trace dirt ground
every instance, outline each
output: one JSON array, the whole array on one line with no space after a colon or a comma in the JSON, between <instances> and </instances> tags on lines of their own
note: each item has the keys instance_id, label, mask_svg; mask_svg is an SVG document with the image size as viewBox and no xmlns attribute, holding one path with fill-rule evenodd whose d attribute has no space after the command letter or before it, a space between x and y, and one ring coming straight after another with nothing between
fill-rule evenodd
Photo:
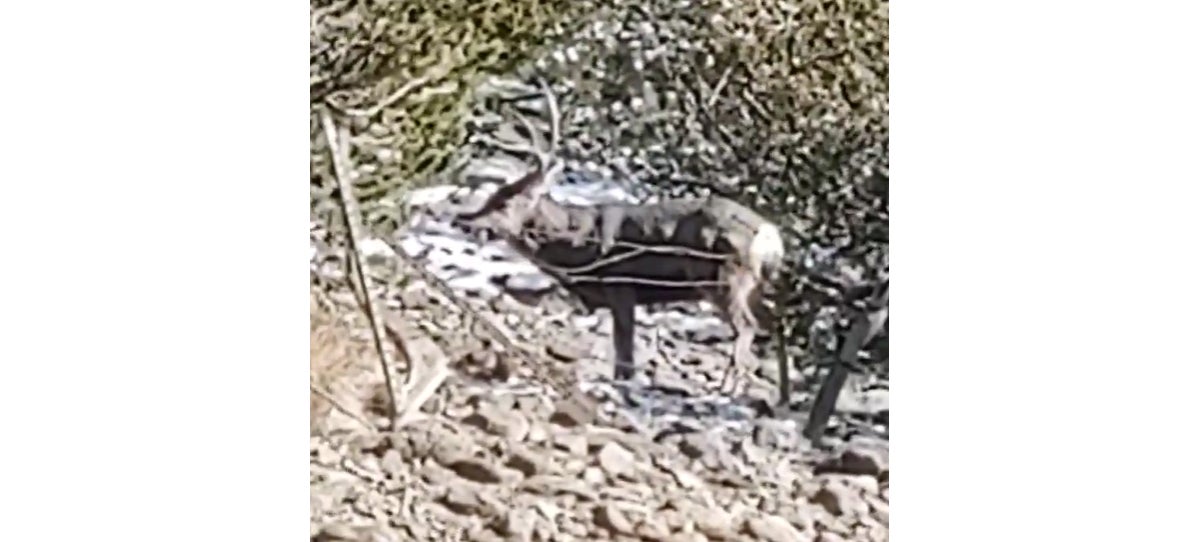
<instances>
[{"instance_id":1,"label":"dirt ground","mask_svg":"<svg viewBox=\"0 0 1200 542\"><path fill-rule=\"evenodd\" d=\"M347 292L313 293L312 320L313 425L310 448L311 528L313 540L658 540L883 541L888 539L888 458L886 434L834 429L828 447L816 448L799 435L804 413L773 412L772 359L747 384L745 395L729 398L716 393L728 354L728 333L707 307L669 307L654 312L638 310L641 374L637 382L618 386L609 379L607 314L576 314L560 299L548 294L530 306L498 292L468 288L490 282L464 280L463 265L427 263L418 273L389 247L406 245L403 239L393 243L373 242L366 247L374 276L407 276L407 280L376 280L373 294L383 301L386 326L406 343L418 382L445 366L448 375L422 403L418 386L407 382L403 356L388 344L396 362L393 377L397 389L408 389L400 409L418 402L399 429L386 430L382 380L368 325ZM314 274L338 279L337 254L314 245ZM812 394L813 378L799 381L795 397ZM488 245L459 251L489 255ZM848 390L845 405L853 403L856 391Z\"/></svg>"}]
</instances>

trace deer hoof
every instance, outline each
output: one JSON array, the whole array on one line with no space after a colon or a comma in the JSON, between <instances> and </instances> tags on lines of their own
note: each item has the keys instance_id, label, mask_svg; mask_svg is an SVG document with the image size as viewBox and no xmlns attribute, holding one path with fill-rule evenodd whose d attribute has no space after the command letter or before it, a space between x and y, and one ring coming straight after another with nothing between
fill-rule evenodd
<instances>
[{"instance_id":1,"label":"deer hoof","mask_svg":"<svg viewBox=\"0 0 1200 542\"><path fill-rule=\"evenodd\" d=\"M618 362L614 364L614 379L619 381L632 380L635 375L635 369L633 363L626 363Z\"/></svg>"}]
</instances>

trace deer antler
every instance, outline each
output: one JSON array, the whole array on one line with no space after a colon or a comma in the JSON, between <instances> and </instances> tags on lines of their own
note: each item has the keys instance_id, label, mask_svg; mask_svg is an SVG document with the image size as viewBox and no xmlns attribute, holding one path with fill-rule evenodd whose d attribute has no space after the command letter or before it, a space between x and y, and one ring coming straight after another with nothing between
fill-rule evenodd
<instances>
[{"instance_id":1,"label":"deer antler","mask_svg":"<svg viewBox=\"0 0 1200 542\"><path fill-rule=\"evenodd\" d=\"M561 119L556 97L546 81L539 77L538 84L547 101L548 112L550 117L550 139L548 144L545 143L540 132L526 116L518 113L518 120L528 131L532 140L531 145L517 146L501 145L504 150L519 154L531 154L537 159L536 168L516 181L500 188L478 210L459 214L457 218L465 220L475 220L506 208L510 202L519 202L512 211L517 213L509 217L514 225L523 222L523 216L534 211L539 201L548 194L549 186L557 174L561 172L562 164L557 155L561 134Z\"/></svg>"}]
</instances>

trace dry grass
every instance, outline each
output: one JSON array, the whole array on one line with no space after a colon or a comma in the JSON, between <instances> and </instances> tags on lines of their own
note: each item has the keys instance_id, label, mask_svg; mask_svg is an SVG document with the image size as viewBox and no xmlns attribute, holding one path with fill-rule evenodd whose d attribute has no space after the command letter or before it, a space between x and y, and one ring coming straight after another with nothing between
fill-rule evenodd
<instances>
[{"instance_id":1,"label":"dry grass","mask_svg":"<svg viewBox=\"0 0 1200 542\"><path fill-rule=\"evenodd\" d=\"M310 430L314 433L321 432L330 426L332 412L336 410L370 429L372 425L366 421L366 407L371 395L369 390L373 375L372 348L369 342L354 338L349 325L341 321L331 309L320 302L315 294L310 294Z\"/></svg>"},{"instance_id":2,"label":"dry grass","mask_svg":"<svg viewBox=\"0 0 1200 542\"><path fill-rule=\"evenodd\" d=\"M386 418L391 414L387 386L379 371L376 351L371 341L355 336L355 328L313 293L310 297L310 430L312 434L322 434L334 430L378 430L377 424L370 421ZM419 348L399 393L398 413L392 424L395 429L420 418L419 409L428 401L449 375L448 359L438 346L422 333L398 320L386 326L391 340L384 347L394 355L400 345L415 340Z\"/></svg>"}]
</instances>

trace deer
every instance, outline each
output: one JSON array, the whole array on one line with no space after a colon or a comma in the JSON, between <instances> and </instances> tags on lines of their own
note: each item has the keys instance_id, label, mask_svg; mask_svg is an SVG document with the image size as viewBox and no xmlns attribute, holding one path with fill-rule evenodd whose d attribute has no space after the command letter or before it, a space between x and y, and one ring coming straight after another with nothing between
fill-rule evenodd
<instances>
[{"instance_id":1,"label":"deer","mask_svg":"<svg viewBox=\"0 0 1200 542\"><path fill-rule=\"evenodd\" d=\"M723 320L735 330L733 353L718 389L732 393L757 363L751 348L758 328L770 316L766 289L780 270L784 257L784 244L778 227L760 214L730 198L719 196L672 198L648 204L623 203L580 206L556 202L548 190L562 175L564 164L558 155L561 133L561 117L556 97L544 79L537 82L546 101L550 128L548 143L524 114L516 113L533 141L518 146L504 145L506 151L535 158L535 165L520 178L500 187L476 209L455 213L458 223L495 232L513 249L556 280L590 312L603 307L611 312L614 380L628 380L634 376L635 306L663 303L708 301L718 306Z\"/></svg>"}]
</instances>

